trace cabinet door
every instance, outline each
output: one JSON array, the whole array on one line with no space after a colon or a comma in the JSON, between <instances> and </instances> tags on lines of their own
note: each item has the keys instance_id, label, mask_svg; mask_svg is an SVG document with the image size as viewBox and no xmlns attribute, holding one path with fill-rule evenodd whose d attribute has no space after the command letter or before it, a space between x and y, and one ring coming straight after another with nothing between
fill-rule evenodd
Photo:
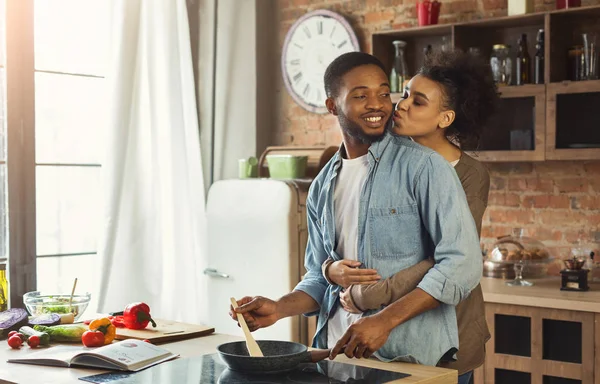
<instances>
[{"instance_id":1,"label":"cabinet door","mask_svg":"<svg viewBox=\"0 0 600 384\"><path fill-rule=\"evenodd\" d=\"M547 109L546 118L547 122L546 139L546 158L550 160L595 160L600 159L600 80L591 80L587 81L552 83L547 86Z\"/></svg>"},{"instance_id":2,"label":"cabinet door","mask_svg":"<svg viewBox=\"0 0 600 384\"><path fill-rule=\"evenodd\" d=\"M486 346L485 375L485 383L512 383L541 384L592 383L594 376L594 314L585 312L490 303L486 303L486 316L492 337Z\"/></svg>"},{"instance_id":3,"label":"cabinet door","mask_svg":"<svg viewBox=\"0 0 600 384\"><path fill-rule=\"evenodd\" d=\"M490 120L489 125L483 130L479 148L473 149L465 148L473 156L482 161L543 161L545 157L545 126L546 122L545 107L545 85L525 85L523 86L507 86L499 88L501 98L499 110Z\"/></svg>"}]
</instances>

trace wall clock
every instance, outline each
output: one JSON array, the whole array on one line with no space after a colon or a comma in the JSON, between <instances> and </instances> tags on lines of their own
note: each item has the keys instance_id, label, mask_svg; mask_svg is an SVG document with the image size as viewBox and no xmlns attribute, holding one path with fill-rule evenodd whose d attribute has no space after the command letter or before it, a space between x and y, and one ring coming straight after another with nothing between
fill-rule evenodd
<instances>
[{"instance_id":1,"label":"wall clock","mask_svg":"<svg viewBox=\"0 0 600 384\"><path fill-rule=\"evenodd\" d=\"M316 10L306 14L296 21L287 33L282 53L281 64L284 81L287 90L296 102L305 109L309 111L323 114L328 112L325 106L326 95L324 90L323 76L328 65L341 54L360 50L356 35L347 21L339 14L326 10Z\"/></svg>"}]
</instances>

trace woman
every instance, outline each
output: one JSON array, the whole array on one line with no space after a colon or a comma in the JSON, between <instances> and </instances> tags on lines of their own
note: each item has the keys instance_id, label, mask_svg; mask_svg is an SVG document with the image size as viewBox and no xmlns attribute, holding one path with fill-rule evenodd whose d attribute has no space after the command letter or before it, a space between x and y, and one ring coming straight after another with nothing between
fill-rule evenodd
<instances>
[{"instance_id":1,"label":"woman","mask_svg":"<svg viewBox=\"0 0 600 384\"><path fill-rule=\"evenodd\" d=\"M489 66L478 58L458 51L436 53L427 57L423 66L418 73L408 84L393 116L393 133L410 137L416 142L435 150L454 166L465 192L470 209L480 235L482 217L486 208L490 181L488 172L482 164L463 152L460 147L476 147L483 128L494 111L498 99L497 92ZM377 271L372 269L359 269L361 262L346 260L335 261L329 260L323 264L324 277L331 283L346 288L340 299L345 310L356 313L388 305L415 289L422 278L434 264L432 260L425 260L382 281L378 281ZM439 362L441 366L459 370L459 383L468 383L474 369L483 364L485 353L485 343L490 336L485 319L482 291L479 285L456 307L460 348L455 362L452 358Z\"/></svg>"}]
</instances>

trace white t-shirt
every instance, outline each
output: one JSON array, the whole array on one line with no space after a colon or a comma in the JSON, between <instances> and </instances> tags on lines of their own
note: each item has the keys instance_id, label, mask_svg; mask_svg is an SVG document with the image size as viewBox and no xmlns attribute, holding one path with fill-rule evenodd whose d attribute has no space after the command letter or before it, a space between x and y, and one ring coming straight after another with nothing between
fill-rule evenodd
<instances>
[{"instance_id":1,"label":"white t-shirt","mask_svg":"<svg viewBox=\"0 0 600 384\"><path fill-rule=\"evenodd\" d=\"M335 252L347 260L358 260L358 219L360 195L368 174L368 154L354 159L342 159L342 164L337 177L334 192L334 208L337 246ZM361 314L353 314L346 311L339 305L337 309L328 322L328 348L333 348L338 341L353 322L361 317Z\"/></svg>"}]
</instances>

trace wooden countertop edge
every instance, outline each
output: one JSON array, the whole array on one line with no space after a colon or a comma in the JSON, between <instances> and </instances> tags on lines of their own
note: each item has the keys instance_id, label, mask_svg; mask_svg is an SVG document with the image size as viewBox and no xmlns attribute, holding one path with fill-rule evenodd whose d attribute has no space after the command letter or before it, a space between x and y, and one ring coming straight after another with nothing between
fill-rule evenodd
<instances>
[{"instance_id":1,"label":"wooden countertop edge","mask_svg":"<svg viewBox=\"0 0 600 384\"><path fill-rule=\"evenodd\" d=\"M486 277L481 280L484 302L502 304L577 311L593 313L600 313L600 285L596 283L590 284L590 291L585 292L565 291L560 290L560 277L551 277L539 279L530 279L534 283L534 287L509 287L505 285L506 280Z\"/></svg>"},{"instance_id":2,"label":"wooden countertop edge","mask_svg":"<svg viewBox=\"0 0 600 384\"><path fill-rule=\"evenodd\" d=\"M372 368L376 368L385 370L412 374L406 378L394 381L389 383L398 383L439 384L456 384L458 380L458 371L445 368L437 367L401 362L383 362L373 358L367 359L350 359L343 355L338 355L334 361ZM426 377L431 375L435 373L435 377ZM437 372L433 373L434 369Z\"/></svg>"},{"instance_id":3,"label":"wooden countertop edge","mask_svg":"<svg viewBox=\"0 0 600 384\"><path fill-rule=\"evenodd\" d=\"M484 302L504 304L508 304L525 306L568 310L597 313L600 313L600 303L583 302L570 299L554 298L546 298L534 296L517 295L511 295L500 293L484 292Z\"/></svg>"}]
</instances>

